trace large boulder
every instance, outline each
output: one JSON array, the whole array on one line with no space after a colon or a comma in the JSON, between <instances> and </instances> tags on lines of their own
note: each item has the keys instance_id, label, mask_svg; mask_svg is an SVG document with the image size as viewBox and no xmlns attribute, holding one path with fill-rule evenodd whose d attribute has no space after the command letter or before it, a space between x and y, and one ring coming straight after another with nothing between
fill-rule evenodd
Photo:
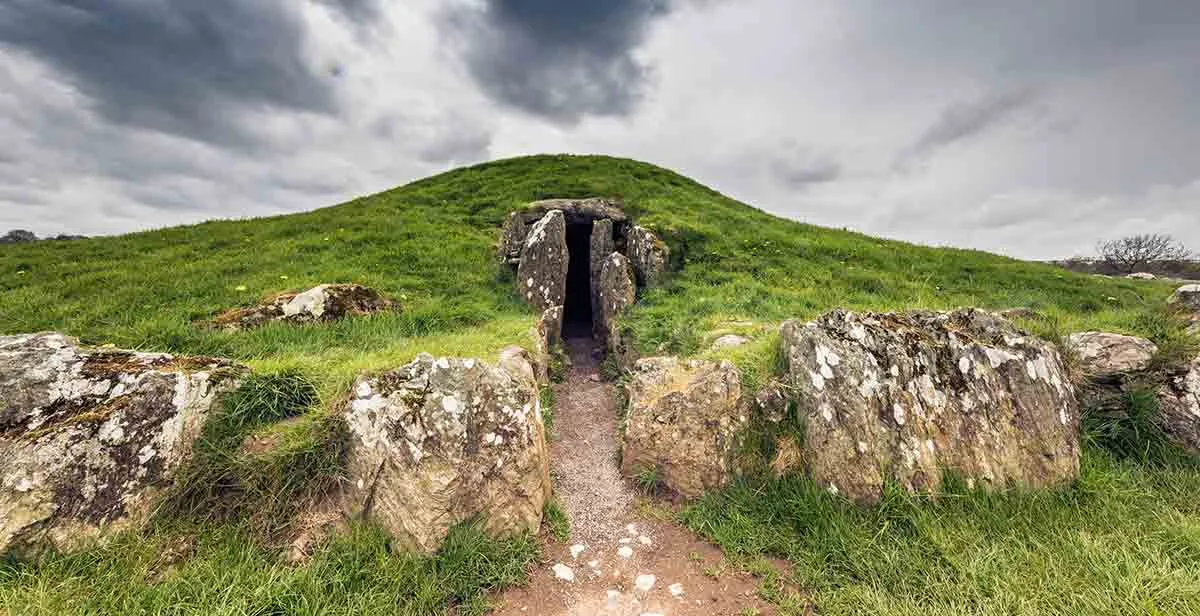
<instances>
[{"instance_id":1,"label":"large boulder","mask_svg":"<svg viewBox=\"0 0 1200 616\"><path fill-rule=\"evenodd\" d=\"M581 199L550 199L538 201L528 204L521 214L527 220L536 220L553 211L560 211L568 224L585 224L602 219L609 219L619 224L624 223L627 219L624 209L624 205L620 200L614 199L592 197Z\"/></svg>"},{"instance_id":2,"label":"large boulder","mask_svg":"<svg viewBox=\"0 0 1200 616\"><path fill-rule=\"evenodd\" d=\"M623 255L614 252L605 259L602 266L597 289L598 301L600 309L596 336L601 343L615 343L618 333L616 329L616 319L628 309L636 301L636 287L633 270L628 259Z\"/></svg>"},{"instance_id":3,"label":"large boulder","mask_svg":"<svg viewBox=\"0 0 1200 616\"><path fill-rule=\"evenodd\" d=\"M92 541L103 541L119 531L145 523L161 491L171 486L175 475L190 454L203 425L222 393L236 387L245 370L224 360L81 348L74 339L55 333L0 337L0 551L36 552L46 548L73 549Z\"/></svg>"},{"instance_id":4,"label":"large boulder","mask_svg":"<svg viewBox=\"0 0 1200 616\"><path fill-rule=\"evenodd\" d=\"M648 472L670 490L683 497L692 498L725 485L733 474L735 463L734 456L748 422L748 414L742 398L740 372L730 363L678 359L671 356L641 359L634 365L628 390L629 405L622 445L621 469L626 477L637 478Z\"/></svg>"},{"instance_id":5,"label":"large boulder","mask_svg":"<svg viewBox=\"0 0 1200 616\"><path fill-rule=\"evenodd\" d=\"M1172 442L1195 455L1200 455L1200 357L1196 357L1186 368L1170 378L1158 391L1159 408L1158 425Z\"/></svg>"},{"instance_id":6,"label":"large boulder","mask_svg":"<svg viewBox=\"0 0 1200 616\"><path fill-rule=\"evenodd\" d=\"M378 523L406 547L426 552L437 550L451 526L477 517L487 532L498 535L538 530L544 505L550 496L549 457L537 388L519 353L506 352L497 367L472 359L437 359L425 354L397 370L358 379L344 411L350 434L348 501L352 510Z\"/></svg>"},{"instance_id":7,"label":"large boulder","mask_svg":"<svg viewBox=\"0 0 1200 616\"><path fill-rule=\"evenodd\" d=\"M525 240L528 234L530 225L519 212L511 212L506 220L502 230L501 238L497 253L497 259L509 265L518 265Z\"/></svg>"},{"instance_id":8,"label":"large boulder","mask_svg":"<svg viewBox=\"0 0 1200 616\"><path fill-rule=\"evenodd\" d=\"M1002 488L1011 485L1034 487L1057 485L1078 476L1080 408L1063 360L1053 346L1017 330L1010 322L985 311L969 309L945 313L861 314L837 310L809 323L788 320L781 330L788 380L806 427L803 446L807 469L819 484L856 502L877 502L886 482L892 481L912 492L936 492L946 470L959 474L969 485Z\"/></svg>"},{"instance_id":9,"label":"large boulder","mask_svg":"<svg viewBox=\"0 0 1200 616\"><path fill-rule=\"evenodd\" d=\"M1087 376L1103 378L1143 370L1149 366L1158 349L1151 341L1137 337L1110 333L1090 331L1068 335L1064 341L1064 348L1068 350L1078 359L1080 367Z\"/></svg>"},{"instance_id":10,"label":"large boulder","mask_svg":"<svg viewBox=\"0 0 1200 616\"><path fill-rule=\"evenodd\" d=\"M564 304L569 255L566 239L566 225L561 211L551 211L535 223L529 232L522 249L517 272L517 287L522 296L539 311Z\"/></svg>"},{"instance_id":11,"label":"large boulder","mask_svg":"<svg viewBox=\"0 0 1200 616\"><path fill-rule=\"evenodd\" d=\"M1200 284L1188 284L1180 287L1174 292L1170 299L1170 303L1186 313L1190 313L1195 319L1200 320Z\"/></svg>"},{"instance_id":12,"label":"large boulder","mask_svg":"<svg viewBox=\"0 0 1200 616\"><path fill-rule=\"evenodd\" d=\"M211 320L209 325L228 330L242 330L261 326L274 321L294 323L309 323L334 321L349 317L398 310L400 305L372 289L358 284L323 284L300 293L284 293L273 297L257 306L230 310Z\"/></svg>"},{"instance_id":13,"label":"large boulder","mask_svg":"<svg viewBox=\"0 0 1200 616\"><path fill-rule=\"evenodd\" d=\"M630 232L627 251L636 273L638 282L646 287L653 287L661 284L666 274L669 261L669 250L666 244L651 231L640 226L634 226Z\"/></svg>"}]
</instances>

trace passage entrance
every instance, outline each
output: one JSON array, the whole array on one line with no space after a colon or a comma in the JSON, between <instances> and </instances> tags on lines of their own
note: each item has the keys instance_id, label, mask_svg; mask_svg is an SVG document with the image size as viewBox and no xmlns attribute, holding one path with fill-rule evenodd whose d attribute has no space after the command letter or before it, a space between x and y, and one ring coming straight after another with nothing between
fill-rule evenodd
<instances>
[{"instance_id":1,"label":"passage entrance","mask_svg":"<svg viewBox=\"0 0 1200 616\"><path fill-rule=\"evenodd\" d=\"M567 224L566 237L569 255L563 318L563 334L564 338L592 337L592 308L591 295L592 291L590 257L590 243L593 224L589 221L585 223Z\"/></svg>"}]
</instances>

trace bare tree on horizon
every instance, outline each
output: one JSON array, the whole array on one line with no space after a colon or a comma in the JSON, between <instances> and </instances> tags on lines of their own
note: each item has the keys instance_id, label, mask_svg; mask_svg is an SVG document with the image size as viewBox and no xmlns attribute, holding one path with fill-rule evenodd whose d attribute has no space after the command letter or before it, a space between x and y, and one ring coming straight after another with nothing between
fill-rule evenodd
<instances>
[{"instance_id":1,"label":"bare tree on horizon","mask_svg":"<svg viewBox=\"0 0 1200 616\"><path fill-rule=\"evenodd\" d=\"M1100 242L1097 247L1098 252L1103 261L1117 271L1127 274L1142 270L1148 265L1154 263L1187 261L1193 255L1183 244L1171 235L1155 233L1133 235L1118 239Z\"/></svg>"}]
</instances>

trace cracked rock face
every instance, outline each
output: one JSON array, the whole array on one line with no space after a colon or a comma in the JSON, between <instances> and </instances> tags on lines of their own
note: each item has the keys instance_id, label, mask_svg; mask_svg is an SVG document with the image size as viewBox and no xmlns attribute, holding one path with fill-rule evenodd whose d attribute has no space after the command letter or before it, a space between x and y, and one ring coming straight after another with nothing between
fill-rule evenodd
<instances>
[{"instance_id":1,"label":"cracked rock face","mask_svg":"<svg viewBox=\"0 0 1200 616\"><path fill-rule=\"evenodd\" d=\"M886 481L893 481L913 493L938 491L947 469L964 478L969 485L1002 489L1010 484L1026 487L1052 486L1076 478L1079 466L1079 405L1062 358L1052 345L1018 330L1010 323L987 312L970 309L944 313L868 314L834 311L812 322L787 321L781 329L788 379L801 416L806 419L804 451L806 469L821 486L857 502L878 502Z\"/></svg>"},{"instance_id":2,"label":"cracked rock face","mask_svg":"<svg viewBox=\"0 0 1200 616\"><path fill-rule=\"evenodd\" d=\"M1103 332L1082 332L1067 336L1064 342L1064 347L1076 355L1083 371L1091 377L1107 377L1147 369L1158 350L1156 345L1144 338Z\"/></svg>"},{"instance_id":3,"label":"cracked rock face","mask_svg":"<svg viewBox=\"0 0 1200 616\"><path fill-rule=\"evenodd\" d=\"M597 286L598 303L600 308L597 331L595 332L598 342L608 343L612 349L617 333L615 329L616 319L635 303L636 297L636 288L633 271L628 259L619 253L613 252L604 260Z\"/></svg>"},{"instance_id":4,"label":"cracked rock face","mask_svg":"<svg viewBox=\"0 0 1200 616\"><path fill-rule=\"evenodd\" d=\"M749 419L741 395L740 373L731 363L696 360L683 361L673 357L656 357L639 360L634 366L629 391L629 406L622 446L622 474L633 479L642 473L652 471L667 488L684 497L693 498L725 485L734 472L734 455Z\"/></svg>"},{"instance_id":5,"label":"cracked rock face","mask_svg":"<svg viewBox=\"0 0 1200 616\"><path fill-rule=\"evenodd\" d=\"M1200 455L1200 357L1196 357L1185 370L1169 379L1158 392L1160 410L1158 424L1172 442L1195 455Z\"/></svg>"},{"instance_id":6,"label":"cracked rock face","mask_svg":"<svg viewBox=\"0 0 1200 616\"><path fill-rule=\"evenodd\" d=\"M212 320L211 324L217 327L230 330L242 330L260 326L272 321L281 321L295 323L328 322L352 316L400 309L398 304L384 297L375 290L356 284L323 284L303 292L281 294L258 306L228 311Z\"/></svg>"},{"instance_id":7,"label":"cracked rock face","mask_svg":"<svg viewBox=\"0 0 1200 616\"><path fill-rule=\"evenodd\" d=\"M650 288L661 284L666 274L669 262L669 248L653 232L640 226L634 226L629 234L628 247L628 254L636 273L639 282L646 287Z\"/></svg>"},{"instance_id":8,"label":"cracked rock face","mask_svg":"<svg viewBox=\"0 0 1200 616\"><path fill-rule=\"evenodd\" d=\"M568 248L566 240L566 224L562 212L556 210L548 213L533 225L524 242L517 272L517 286L523 298L540 311L564 304L568 269Z\"/></svg>"},{"instance_id":9,"label":"cracked rock face","mask_svg":"<svg viewBox=\"0 0 1200 616\"><path fill-rule=\"evenodd\" d=\"M451 526L478 516L486 532L496 535L538 530L544 504L550 495L549 458L536 385L530 377L534 372L517 353L507 353L498 368L473 359L436 359L426 353L397 370L358 379L344 413L351 434L348 495L351 507L382 526L404 546L426 552L437 550Z\"/></svg>"},{"instance_id":10,"label":"cracked rock face","mask_svg":"<svg viewBox=\"0 0 1200 616\"><path fill-rule=\"evenodd\" d=\"M190 454L194 441L221 394L236 387L245 369L224 360L81 348L75 340L57 333L0 337L0 551L37 552L47 548L70 550L94 540L101 541L122 530L145 523L155 500Z\"/></svg>"},{"instance_id":11,"label":"cracked rock face","mask_svg":"<svg viewBox=\"0 0 1200 616\"><path fill-rule=\"evenodd\" d=\"M1190 313L1193 320L1200 321L1200 284L1189 284L1180 287L1175 291L1169 300L1171 304L1184 311Z\"/></svg>"}]
</instances>

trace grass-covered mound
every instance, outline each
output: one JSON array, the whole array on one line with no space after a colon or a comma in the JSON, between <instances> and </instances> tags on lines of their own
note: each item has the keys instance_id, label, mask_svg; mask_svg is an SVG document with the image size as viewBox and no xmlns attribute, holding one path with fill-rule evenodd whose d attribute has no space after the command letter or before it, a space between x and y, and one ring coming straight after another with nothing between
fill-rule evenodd
<instances>
[{"instance_id":1,"label":"grass-covered mound","mask_svg":"<svg viewBox=\"0 0 1200 616\"><path fill-rule=\"evenodd\" d=\"M0 613L329 614L385 613L428 614L459 606L459 613L478 612L483 589L519 582L537 550L528 537L495 543L463 527L442 553L426 559L391 553L385 537L362 528L319 549L307 566L281 565L274 539L297 501L337 478L340 434L328 411L359 371L395 367L422 352L491 358L506 344L526 343L536 315L513 293L511 276L493 258L504 215L533 200L555 197L621 196L635 221L656 231L670 246L674 270L665 285L645 293L620 324L642 354L721 355L740 364L750 390L773 374L780 320L816 316L834 308L894 310L967 306L1034 308L1049 318L1023 324L1046 337L1088 328L1149 336L1173 354L1184 345L1158 309L1171 288L1165 284L1092 277L975 251L925 247L784 220L739 203L672 172L640 162L596 156L536 156L461 169L315 212L254 220L222 221L107 238L0 247L0 334L56 329L92 343L178 353L218 355L248 362L259 374L213 419L194 463L153 528L101 549L0 566ZM746 558L775 554L793 562L795 581L827 613L1169 613L1200 612L1200 509L1194 504L1200 472L1186 464L1154 464L1143 456L1117 456L1094 444L1085 448L1083 480L1067 492L1033 497L953 494L932 504L897 495L877 510L850 509L802 480L751 479L684 512L686 523ZM196 322L281 292L340 282L365 284L400 302L403 311L306 326L277 324L238 333L198 327ZM238 450L245 437L271 433L282 445L266 458L249 459ZM719 352L707 349L724 332L749 335L751 344ZM1094 442L1124 441L1127 428L1107 426ZM182 558L162 560L179 541L186 546Z\"/></svg>"}]
</instances>

